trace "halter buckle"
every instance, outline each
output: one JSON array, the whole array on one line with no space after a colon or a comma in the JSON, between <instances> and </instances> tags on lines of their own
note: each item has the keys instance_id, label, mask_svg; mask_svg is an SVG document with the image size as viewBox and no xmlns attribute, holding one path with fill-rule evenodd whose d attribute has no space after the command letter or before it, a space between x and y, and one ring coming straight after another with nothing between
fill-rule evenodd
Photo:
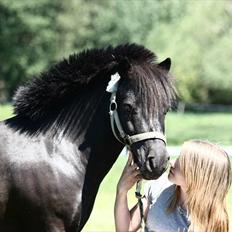
<instances>
[{"instance_id":1,"label":"halter buckle","mask_svg":"<svg viewBox=\"0 0 232 232\"><path fill-rule=\"evenodd\" d=\"M129 136L127 133L123 139L125 143L126 144L130 146L131 144L132 146L132 141L130 136Z\"/></svg>"}]
</instances>

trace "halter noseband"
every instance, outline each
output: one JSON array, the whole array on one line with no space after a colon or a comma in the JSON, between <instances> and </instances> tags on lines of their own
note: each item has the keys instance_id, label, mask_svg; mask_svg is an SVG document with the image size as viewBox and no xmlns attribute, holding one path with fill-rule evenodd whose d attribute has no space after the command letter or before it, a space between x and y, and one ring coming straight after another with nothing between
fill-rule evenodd
<instances>
[{"instance_id":1,"label":"halter noseband","mask_svg":"<svg viewBox=\"0 0 232 232\"><path fill-rule=\"evenodd\" d=\"M129 147L134 143L144 140L149 139L159 139L163 141L166 145L166 139L164 135L160 132L156 131L142 133L134 135L131 136L125 133L122 127L118 114L117 110L116 95L118 88L118 84L120 79L120 75L117 73L113 75L112 75L109 83L106 89L107 92L111 93L110 104L109 110L111 127L113 133L116 139L120 142L128 147ZM117 134L115 128L115 124L119 133L120 137Z\"/></svg>"}]
</instances>

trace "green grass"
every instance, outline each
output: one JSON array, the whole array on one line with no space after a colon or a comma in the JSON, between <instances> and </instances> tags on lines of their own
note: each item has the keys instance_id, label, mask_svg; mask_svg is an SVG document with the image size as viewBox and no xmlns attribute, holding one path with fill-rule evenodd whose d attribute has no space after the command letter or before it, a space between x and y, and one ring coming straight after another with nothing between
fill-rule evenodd
<instances>
[{"instance_id":1,"label":"green grass","mask_svg":"<svg viewBox=\"0 0 232 232\"><path fill-rule=\"evenodd\" d=\"M116 192L116 186L121 174L127 160L127 156L120 156L114 165L111 170L102 183L100 187L94 207L91 216L83 230L83 232L96 232L94 231L108 232L115 231L114 228L114 215L113 213L115 196ZM132 189L129 194L129 206L133 206L136 202L136 198L134 197L134 193L135 189Z\"/></svg>"},{"instance_id":2,"label":"green grass","mask_svg":"<svg viewBox=\"0 0 232 232\"><path fill-rule=\"evenodd\" d=\"M186 140L194 138L208 139L213 142L220 143L224 145L232 145L232 118L230 113L221 113L199 114L187 113L183 114L169 113L166 119L166 132L168 144L177 145L182 144ZM100 187L93 211L88 222L83 231L86 232L105 232L103 231L109 232L114 231L114 224L113 211L116 189L116 185L126 161L126 157L119 157L112 169L106 177ZM0 120L8 118L12 115L12 107L9 105L0 105ZM232 224L232 189L231 187L228 197L229 214ZM131 190L129 197L129 205L131 206L137 202L134 196L134 190Z\"/></svg>"},{"instance_id":3,"label":"green grass","mask_svg":"<svg viewBox=\"0 0 232 232\"><path fill-rule=\"evenodd\" d=\"M3 105L0 105L0 121L8 118L13 115L13 109L11 105L7 104Z\"/></svg>"},{"instance_id":4,"label":"green grass","mask_svg":"<svg viewBox=\"0 0 232 232\"><path fill-rule=\"evenodd\" d=\"M98 193L94 208L90 217L88 221L83 230L83 232L111 232L115 231L114 226L114 217L113 213L116 188L117 183L121 174L127 158L124 156L120 156L109 173L106 177L102 183ZM230 220L232 224L232 189L231 187L227 199L228 208ZM134 193L135 189L132 189L129 194L128 201L129 199L129 207L131 207L137 203Z\"/></svg>"},{"instance_id":5,"label":"green grass","mask_svg":"<svg viewBox=\"0 0 232 232\"><path fill-rule=\"evenodd\" d=\"M232 117L230 113L206 113L200 114L188 113L182 114L172 113L168 113L166 119L166 123L165 121L167 140L169 145L180 145L185 141L192 138L205 139L221 144L226 145L232 145ZM0 120L6 119L11 116L13 111L11 105L0 105Z\"/></svg>"},{"instance_id":6,"label":"green grass","mask_svg":"<svg viewBox=\"0 0 232 232\"><path fill-rule=\"evenodd\" d=\"M212 142L220 143L224 145L232 145L232 113L205 113L201 114L187 113L183 114L179 113L180 114L174 113L168 113L166 119L165 125L168 144L182 144L186 140L194 138L204 139L208 139Z\"/></svg>"}]
</instances>

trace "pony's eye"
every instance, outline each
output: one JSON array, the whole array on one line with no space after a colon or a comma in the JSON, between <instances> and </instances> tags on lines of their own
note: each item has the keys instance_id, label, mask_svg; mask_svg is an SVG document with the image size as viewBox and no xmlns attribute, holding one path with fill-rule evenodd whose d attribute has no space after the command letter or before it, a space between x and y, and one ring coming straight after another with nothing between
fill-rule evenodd
<instances>
[{"instance_id":1,"label":"pony's eye","mask_svg":"<svg viewBox=\"0 0 232 232\"><path fill-rule=\"evenodd\" d=\"M130 104L124 104L123 106L124 116L127 121L129 121L132 117L135 113L136 115L136 112Z\"/></svg>"},{"instance_id":2,"label":"pony's eye","mask_svg":"<svg viewBox=\"0 0 232 232\"><path fill-rule=\"evenodd\" d=\"M124 104L123 107L124 111L128 113L130 113L132 110L132 106L128 104Z\"/></svg>"}]
</instances>

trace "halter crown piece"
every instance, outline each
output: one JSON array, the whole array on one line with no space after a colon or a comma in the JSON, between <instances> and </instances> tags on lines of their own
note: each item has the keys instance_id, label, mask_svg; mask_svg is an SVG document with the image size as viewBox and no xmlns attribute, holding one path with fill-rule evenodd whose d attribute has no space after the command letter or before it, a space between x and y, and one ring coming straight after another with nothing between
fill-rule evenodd
<instances>
[{"instance_id":1,"label":"halter crown piece","mask_svg":"<svg viewBox=\"0 0 232 232\"><path fill-rule=\"evenodd\" d=\"M110 103L109 112L112 131L117 140L125 145L129 148L132 144L143 140L150 139L159 139L163 141L166 145L166 139L164 135L160 132L156 131L142 133L134 135L131 136L125 133L122 127L118 114L117 110L116 95L118 89L118 85L121 77L118 73L115 73L115 74L111 76L111 80L110 80L106 89L107 92L111 93ZM119 137L117 134L115 130L115 124L119 133Z\"/></svg>"}]
</instances>

